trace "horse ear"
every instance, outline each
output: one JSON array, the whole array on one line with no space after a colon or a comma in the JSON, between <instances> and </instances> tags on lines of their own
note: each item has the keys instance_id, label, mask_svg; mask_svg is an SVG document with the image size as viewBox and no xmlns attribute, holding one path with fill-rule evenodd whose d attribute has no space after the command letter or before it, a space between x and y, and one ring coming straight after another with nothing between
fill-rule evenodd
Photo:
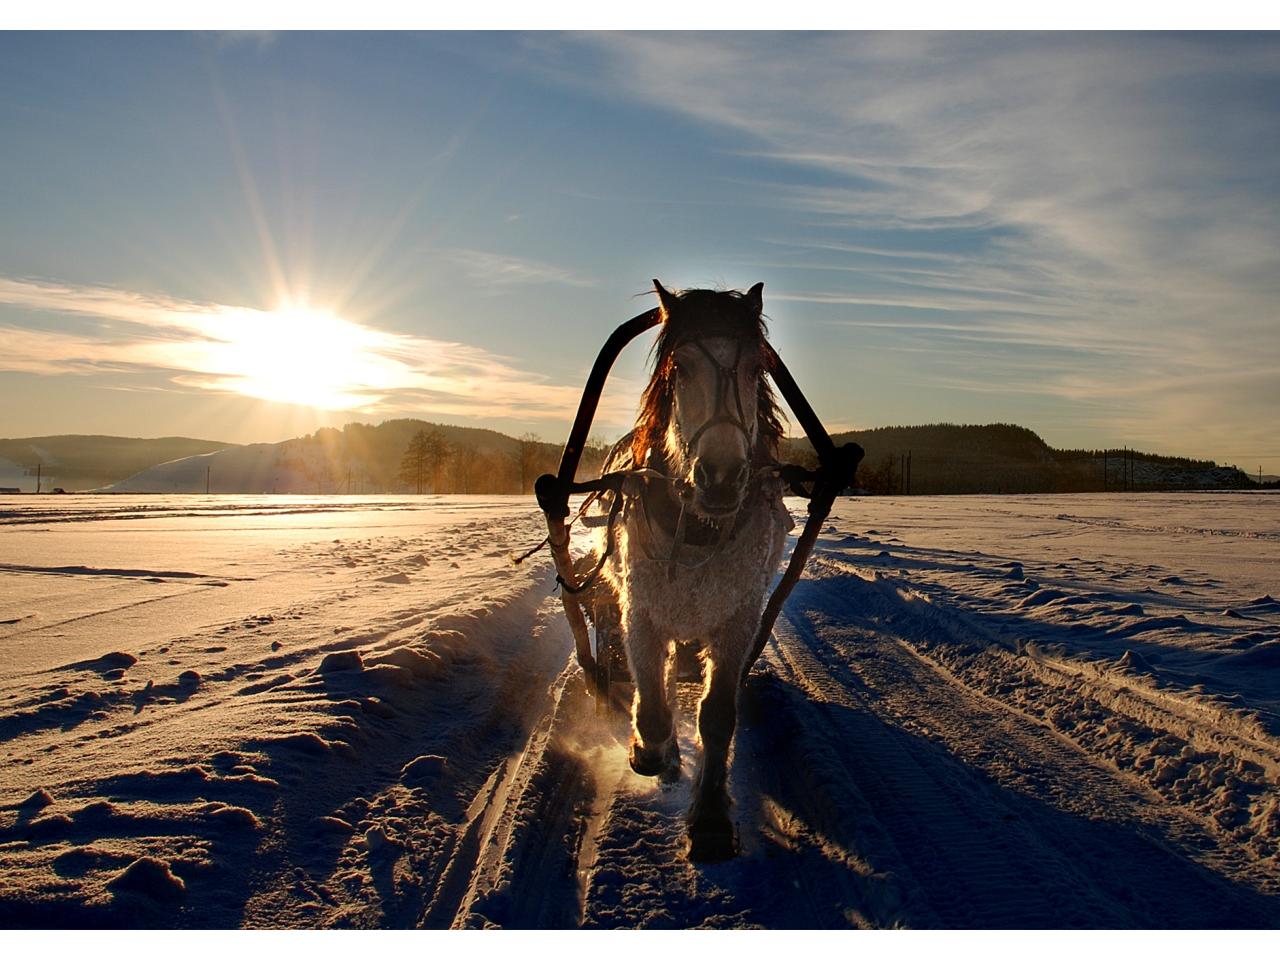
<instances>
[{"instance_id":1,"label":"horse ear","mask_svg":"<svg viewBox=\"0 0 1280 960\"><path fill-rule=\"evenodd\" d=\"M745 294L744 299L751 312L757 315L761 315L763 306L762 301L763 282L757 282Z\"/></svg>"},{"instance_id":2,"label":"horse ear","mask_svg":"<svg viewBox=\"0 0 1280 960\"><path fill-rule=\"evenodd\" d=\"M677 298L675 294L667 290L656 277L652 282L659 299L664 314L670 316L676 304Z\"/></svg>"}]
</instances>

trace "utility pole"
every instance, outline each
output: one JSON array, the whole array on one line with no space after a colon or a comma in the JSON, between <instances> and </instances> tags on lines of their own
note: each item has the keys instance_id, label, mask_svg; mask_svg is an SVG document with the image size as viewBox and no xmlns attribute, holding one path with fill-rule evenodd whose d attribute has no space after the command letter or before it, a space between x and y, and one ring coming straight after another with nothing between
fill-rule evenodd
<instances>
[{"instance_id":1,"label":"utility pole","mask_svg":"<svg viewBox=\"0 0 1280 960\"><path fill-rule=\"evenodd\" d=\"M37 487L36 492L38 495L41 491L41 477L42 464L38 462L37 467Z\"/></svg>"},{"instance_id":2,"label":"utility pole","mask_svg":"<svg viewBox=\"0 0 1280 960\"><path fill-rule=\"evenodd\" d=\"M206 488L205 492L207 496L210 492L210 481L211 465L206 465Z\"/></svg>"}]
</instances>

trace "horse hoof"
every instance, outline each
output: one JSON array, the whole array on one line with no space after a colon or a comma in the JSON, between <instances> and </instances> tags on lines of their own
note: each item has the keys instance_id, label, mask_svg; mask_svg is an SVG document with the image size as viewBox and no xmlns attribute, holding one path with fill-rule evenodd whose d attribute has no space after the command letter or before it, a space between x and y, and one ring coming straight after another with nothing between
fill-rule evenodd
<instances>
[{"instance_id":1,"label":"horse hoof","mask_svg":"<svg viewBox=\"0 0 1280 960\"><path fill-rule=\"evenodd\" d=\"M634 749L629 754L629 765L636 774L648 777L660 775L664 768L662 758L658 755L639 752Z\"/></svg>"},{"instance_id":2,"label":"horse hoof","mask_svg":"<svg viewBox=\"0 0 1280 960\"><path fill-rule=\"evenodd\" d=\"M632 742L629 754L629 764L634 772L639 775L648 777L657 776L665 783L673 783L680 778L680 757L678 745L674 740L663 748L649 749L638 746L636 742Z\"/></svg>"},{"instance_id":3,"label":"horse hoof","mask_svg":"<svg viewBox=\"0 0 1280 960\"><path fill-rule=\"evenodd\" d=\"M690 843L688 856L691 861L706 863L726 861L735 857L740 850L736 834L731 824L727 830L722 828L696 831L692 829L689 834Z\"/></svg>"}]
</instances>

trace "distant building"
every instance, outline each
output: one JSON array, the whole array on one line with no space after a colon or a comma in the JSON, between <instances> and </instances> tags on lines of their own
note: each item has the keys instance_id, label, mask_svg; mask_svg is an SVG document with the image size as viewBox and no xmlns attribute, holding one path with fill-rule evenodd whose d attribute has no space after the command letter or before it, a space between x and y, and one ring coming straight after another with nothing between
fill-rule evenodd
<instances>
[{"instance_id":1,"label":"distant building","mask_svg":"<svg viewBox=\"0 0 1280 960\"><path fill-rule=\"evenodd\" d=\"M11 494L19 494L22 492L20 488L16 487L0 487L0 495Z\"/></svg>"}]
</instances>

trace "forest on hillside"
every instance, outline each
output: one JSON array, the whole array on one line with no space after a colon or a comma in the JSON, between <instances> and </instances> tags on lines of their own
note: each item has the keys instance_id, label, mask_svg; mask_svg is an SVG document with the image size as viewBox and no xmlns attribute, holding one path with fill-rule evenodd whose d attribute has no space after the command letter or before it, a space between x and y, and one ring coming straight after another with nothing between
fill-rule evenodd
<instances>
[{"instance_id":1,"label":"forest on hillside","mask_svg":"<svg viewBox=\"0 0 1280 960\"><path fill-rule=\"evenodd\" d=\"M415 419L395 419L376 426L352 422L341 429L323 428L310 435L281 445L279 469L310 478L318 492L359 494L392 492L458 494L529 494L538 475L557 471L563 445L545 442L531 433L515 438L490 430L435 424ZM596 476L609 446L604 441L592 440L586 444L578 476Z\"/></svg>"},{"instance_id":2,"label":"forest on hillside","mask_svg":"<svg viewBox=\"0 0 1280 960\"><path fill-rule=\"evenodd\" d=\"M866 452L854 488L873 494L1048 493L1255 487L1256 483L1234 466L1221 467L1211 461L1161 455L1126 449L1055 449L1029 428L1011 424L964 425L943 423L918 426L892 426L833 434L834 443L857 442ZM790 440L788 458L811 463L815 458L808 440Z\"/></svg>"}]
</instances>

